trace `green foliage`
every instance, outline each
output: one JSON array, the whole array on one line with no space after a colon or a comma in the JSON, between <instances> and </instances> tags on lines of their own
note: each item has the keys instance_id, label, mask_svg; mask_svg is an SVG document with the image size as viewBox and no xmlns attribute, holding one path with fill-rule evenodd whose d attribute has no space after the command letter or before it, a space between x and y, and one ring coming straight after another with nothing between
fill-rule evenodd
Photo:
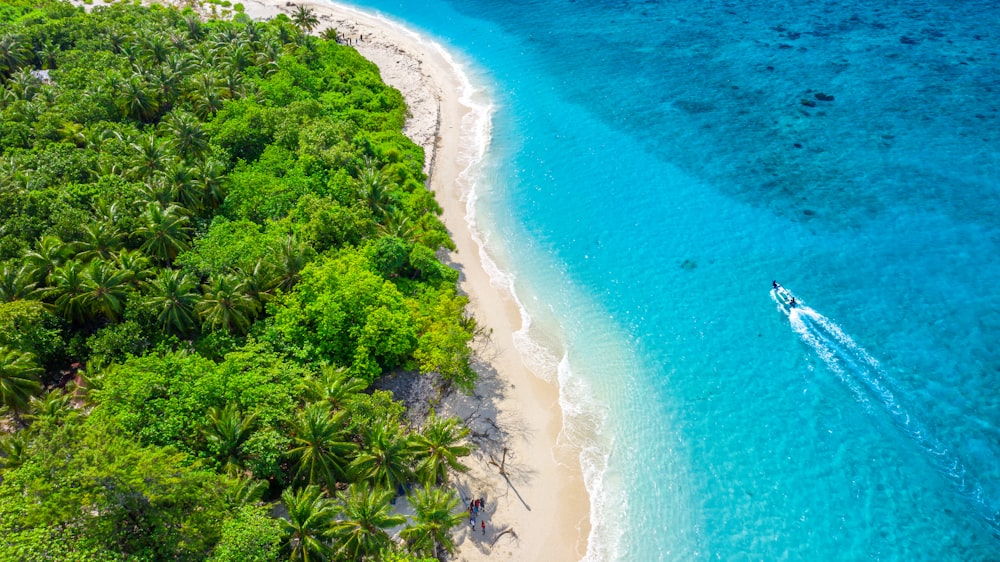
<instances>
[{"instance_id":1,"label":"green foliage","mask_svg":"<svg viewBox=\"0 0 1000 562\"><path fill-rule=\"evenodd\" d=\"M137 560L190 559L205 554L217 540L219 521L225 517L224 492L228 484L223 478L203 470L183 455L166 449L141 446L91 421L86 423L42 427L30 441L28 460L19 467L5 473L0 489L0 531L9 559Z\"/></svg>"},{"instance_id":2,"label":"green foliage","mask_svg":"<svg viewBox=\"0 0 1000 562\"><path fill-rule=\"evenodd\" d=\"M63 325L59 318L48 311L41 302L30 300L18 300L10 302L0 302L0 345L33 354L43 366L53 366L55 362L64 358L64 343L61 336Z\"/></svg>"},{"instance_id":3,"label":"green foliage","mask_svg":"<svg viewBox=\"0 0 1000 562\"><path fill-rule=\"evenodd\" d=\"M271 233L265 233L263 228L256 223L246 220L236 220L232 221L220 216L214 220L206 233L195 241L191 250L178 257L177 264L201 276L210 276L230 272L236 269L252 269L257 262L268 257L279 243L280 238Z\"/></svg>"},{"instance_id":4,"label":"green foliage","mask_svg":"<svg viewBox=\"0 0 1000 562\"><path fill-rule=\"evenodd\" d=\"M289 215L289 221L300 224L298 231L301 239L311 244L318 252L358 245L364 239L375 234L375 222L366 211L356 207L344 206L330 198L310 194L299 199L297 206Z\"/></svg>"},{"instance_id":5,"label":"green foliage","mask_svg":"<svg viewBox=\"0 0 1000 562\"><path fill-rule=\"evenodd\" d=\"M393 284L373 272L369 263L357 252L347 252L338 257L316 262L303 271L302 280L293 292L281 298L274 308L274 321L269 334L270 339L295 351L303 359L346 365L358 376L370 381L387 370L400 366L417 346L413 320L403 297Z\"/></svg>"},{"instance_id":6,"label":"green foliage","mask_svg":"<svg viewBox=\"0 0 1000 562\"><path fill-rule=\"evenodd\" d=\"M207 125L207 129L215 143L228 153L233 162L241 160L251 162L260 157L266 147L273 139L269 124L266 120L267 110L253 99L245 98L228 104L216 114L216 118Z\"/></svg>"},{"instance_id":7,"label":"green foliage","mask_svg":"<svg viewBox=\"0 0 1000 562\"><path fill-rule=\"evenodd\" d=\"M223 405L223 385L216 373L215 364L199 356L180 352L170 352L130 358L123 363L108 368L104 376L103 388L97 396L98 407L93 414L105 417L128 435L134 436L145 445L174 445L187 452L196 452L202 420L206 419L209 408Z\"/></svg>"},{"instance_id":8,"label":"green foliage","mask_svg":"<svg viewBox=\"0 0 1000 562\"><path fill-rule=\"evenodd\" d=\"M438 474L401 428L405 408L384 391L364 392L382 372L402 368L435 371L467 388L472 382L467 344L476 327L461 314L466 301L455 294L456 273L435 259L437 249L454 247L438 217L441 210L424 186L423 151L400 132L407 112L400 93L381 82L378 69L354 50L306 34L317 24L309 7L260 23L240 14L233 21L203 20L190 10L106 0L90 13L59 0L9 0L0 6L0 262L0 395L17 432L0 438L0 560L276 559L280 524L257 505L266 481L270 499L284 493L290 516L282 531L283 556L404 557L385 535L388 495L353 489L332 502L322 488L283 491L288 484L314 482L332 494L350 475L389 487L412 478L411 470ZM62 371L71 363L84 363L79 394L41 384L64 384ZM50 68L51 83L42 83L30 69ZM219 472L240 476L235 485Z\"/></svg>"},{"instance_id":9,"label":"green foliage","mask_svg":"<svg viewBox=\"0 0 1000 562\"><path fill-rule=\"evenodd\" d=\"M139 355L147 349L150 343L143 333L142 327L132 319L118 324L112 324L100 329L93 335L88 338L86 344L90 351L91 362L96 365L105 366L115 362L123 362L130 355Z\"/></svg>"},{"instance_id":10,"label":"green foliage","mask_svg":"<svg viewBox=\"0 0 1000 562\"><path fill-rule=\"evenodd\" d=\"M295 206L299 198L318 189L318 179L311 176L295 165L294 154L276 145L269 145L258 162L250 166L241 164L230 174L228 194L222 210L225 214L234 219L245 219L262 222L266 219L278 219L287 215Z\"/></svg>"},{"instance_id":11,"label":"green foliage","mask_svg":"<svg viewBox=\"0 0 1000 562\"><path fill-rule=\"evenodd\" d=\"M475 374L470 368L471 354L470 344L475 334L476 324L473 318L466 316L465 308L468 303L467 297L456 294L452 287L439 290L429 290L421 294L415 305L416 310L412 316L417 319L419 333L417 350L413 354L422 372L436 372L462 389L470 391L475 381Z\"/></svg>"},{"instance_id":12,"label":"green foliage","mask_svg":"<svg viewBox=\"0 0 1000 562\"><path fill-rule=\"evenodd\" d=\"M41 391L42 386L38 379L42 371L35 358L32 354L0 346L0 405L4 406L17 413L25 410L31 397Z\"/></svg>"},{"instance_id":13,"label":"green foliage","mask_svg":"<svg viewBox=\"0 0 1000 562\"><path fill-rule=\"evenodd\" d=\"M222 387L222 397L227 402L235 402L244 411L256 414L263 426L279 425L291 419L296 405L305 388L308 371L303 367L269 350L262 344L251 342L244 347L226 355L224 361L216 368Z\"/></svg>"},{"instance_id":14,"label":"green foliage","mask_svg":"<svg viewBox=\"0 0 1000 562\"><path fill-rule=\"evenodd\" d=\"M108 368L103 377L103 387L96 395L97 408L94 414L106 418L127 434L135 436L144 444L171 445L194 455L214 459L225 469L246 469L259 478L280 477L280 458L290 442L282 428L290 422L299 396L304 388L306 371L254 343L228 354L219 365L198 355L179 352L172 352L130 358L123 363ZM232 426L250 421L238 436ZM229 419L223 419L228 407Z\"/></svg>"},{"instance_id":15,"label":"green foliage","mask_svg":"<svg viewBox=\"0 0 1000 562\"><path fill-rule=\"evenodd\" d=\"M408 261L409 247L401 240L393 236L380 237L376 242L372 250L371 260L377 272L384 277L389 278L397 277L402 272Z\"/></svg>"},{"instance_id":16,"label":"green foliage","mask_svg":"<svg viewBox=\"0 0 1000 562\"><path fill-rule=\"evenodd\" d=\"M377 390L370 393L361 393L350 396L346 401L345 408L350 416L350 429L352 433L362 434L366 428L378 426L397 428L402 427L402 421L406 411L404 406L400 401L396 401L390 391Z\"/></svg>"},{"instance_id":17,"label":"green foliage","mask_svg":"<svg viewBox=\"0 0 1000 562\"><path fill-rule=\"evenodd\" d=\"M210 560L212 562L277 562L282 559L280 555L280 545L283 537L283 533L280 520L270 517L268 507L244 506L223 523L220 540Z\"/></svg>"}]
</instances>

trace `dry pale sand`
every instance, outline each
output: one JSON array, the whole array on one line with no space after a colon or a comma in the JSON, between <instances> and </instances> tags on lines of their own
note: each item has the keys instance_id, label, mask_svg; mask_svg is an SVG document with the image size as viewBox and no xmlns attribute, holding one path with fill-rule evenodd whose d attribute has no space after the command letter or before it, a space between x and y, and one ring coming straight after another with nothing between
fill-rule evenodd
<instances>
[{"instance_id":1,"label":"dry pale sand","mask_svg":"<svg viewBox=\"0 0 1000 562\"><path fill-rule=\"evenodd\" d=\"M557 442L563 424L556 386L532 374L515 348L514 333L521 328L521 316L510 291L491 282L467 216L468 183L463 174L469 159L466 149L471 141L463 127L473 110L463 99L463 79L448 55L437 44L385 18L340 4L301 2L316 12L321 22L315 33L333 26L359 53L377 65L385 82L401 91L411 112L403 132L425 149L431 188L444 210L443 219L459 249L449 257L461 273L461 289L468 294L475 319L492 332L483 360L476 366L481 378L472 396L450 393L438 406L438 413L462 417L470 427L475 448L467 463L471 470L453 479L466 504L473 497L485 498L487 504L478 521L487 521L486 534L479 528L461 527L456 536L458 544L455 561L502 560L559 562L580 559L586 554L590 506L577 452ZM243 0L247 15L255 19L268 19L280 12L291 14L297 3L280 0Z\"/></svg>"}]
</instances>

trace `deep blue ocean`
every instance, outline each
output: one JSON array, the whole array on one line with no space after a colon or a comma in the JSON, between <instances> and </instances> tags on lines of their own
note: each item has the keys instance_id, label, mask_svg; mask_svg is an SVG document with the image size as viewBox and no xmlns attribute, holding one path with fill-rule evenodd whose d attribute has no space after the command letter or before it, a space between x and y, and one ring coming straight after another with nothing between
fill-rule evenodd
<instances>
[{"instance_id":1,"label":"deep blue ocean","mask_svg":"<svg viewBox=\"0 0 1000 562\"><path fill-rule=\"evenodd\" d=\"M366 0L355 4L407 23L451 51L477 87L478 102L492 107L492 142L474 174L476 224L494 262L510 277L531 324L521 345L542 372L561 384L569 440L582 448L581 461L592 496L589 560L789 560L1000 561L1000 42L1000 3L995 1L832 1Z\"/></svg>"}]
</instances>

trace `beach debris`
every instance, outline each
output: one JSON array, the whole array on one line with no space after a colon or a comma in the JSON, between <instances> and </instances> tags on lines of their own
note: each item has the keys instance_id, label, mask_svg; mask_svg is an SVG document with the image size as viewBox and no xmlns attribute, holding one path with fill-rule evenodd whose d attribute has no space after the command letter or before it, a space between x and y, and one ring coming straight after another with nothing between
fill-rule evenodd
<instances>
[{"instance_id":1,"label":"beach debris","mask_svg":"<svg viewBox=\"0 0 1000 562\"><path fill-rule=\"evenodd\" d=\"M491 549L496 544L501 537L509 533L515 540L519 540L519 538L515 531L511 528L507 528L495 536L493 541L490 544Z\"/></svg>"}]
</instances>

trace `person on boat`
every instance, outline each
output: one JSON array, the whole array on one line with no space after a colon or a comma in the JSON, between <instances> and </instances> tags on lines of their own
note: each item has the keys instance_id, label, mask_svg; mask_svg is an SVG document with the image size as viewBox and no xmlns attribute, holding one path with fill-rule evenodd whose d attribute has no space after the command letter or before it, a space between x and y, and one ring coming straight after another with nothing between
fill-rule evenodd
<instances>
[{"instance_id":1,"label":"person on boat","mask_svg":"<svg viewBox=\"0 0 1000 562\"><path fill-rule=\"evenodd\" d=\"M773 289L778 289L779 285L775 279L774 281L773 279L772 284Z\"/></svg>"},{"instance_id":2,"label":"person on boat","mask_svg":"<svg viewBox=\"0 0 1000 562\"><path fill-rule=\"evenodd\" d=\"M792 296L790 302L790 307L794 307L793 308L796 306L796 300L794 296Z\"/></svg>"}]
</instances>

